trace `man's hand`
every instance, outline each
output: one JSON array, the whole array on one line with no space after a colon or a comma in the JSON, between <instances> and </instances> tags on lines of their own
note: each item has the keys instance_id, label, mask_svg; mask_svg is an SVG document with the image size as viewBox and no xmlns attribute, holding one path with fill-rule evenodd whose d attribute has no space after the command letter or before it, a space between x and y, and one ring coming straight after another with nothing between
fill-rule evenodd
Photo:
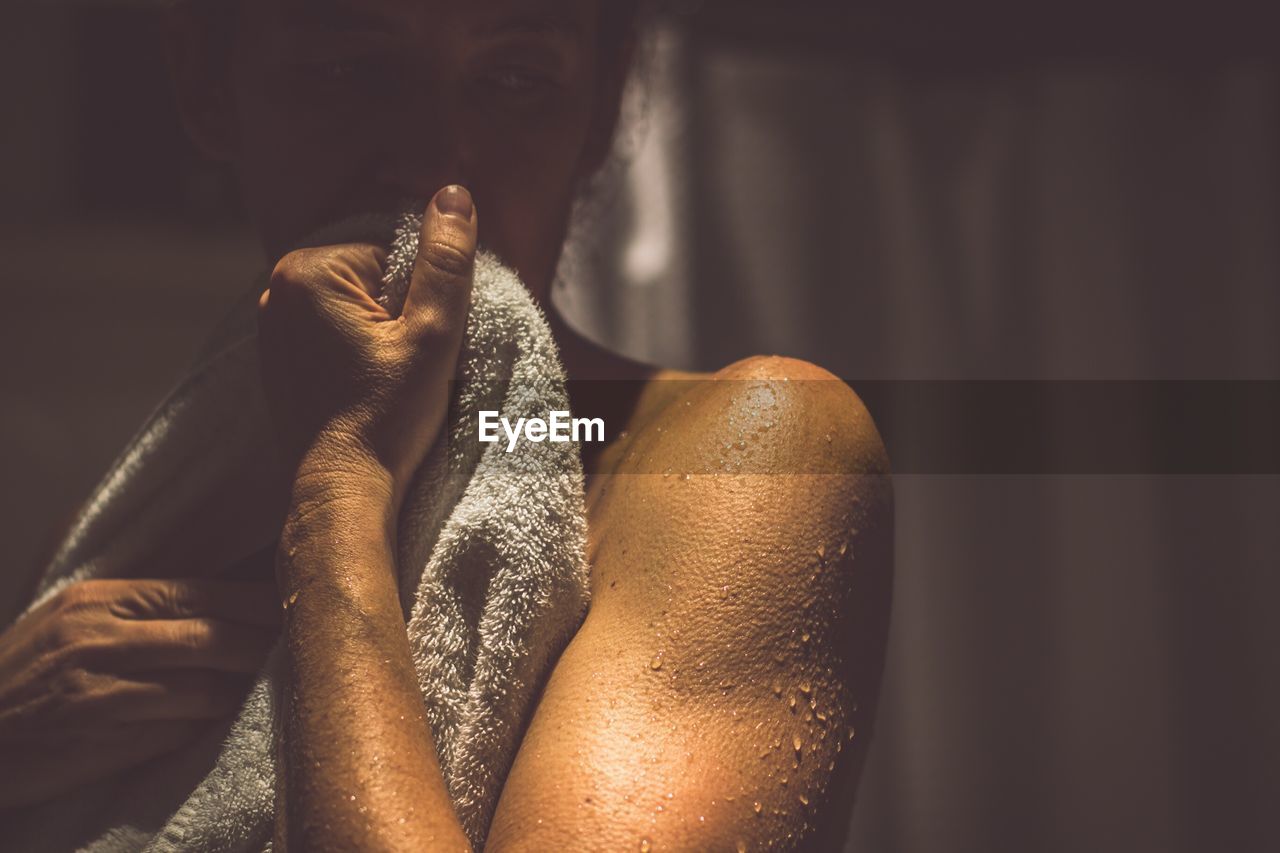
<instances>
[{"instance_id":1,"label":"man's hand","mask_svg":"<svg viewBox=\"0 0 1280 853\"><path fill-rule=\"evenodd\" d=\"M470 193L457 186L441 189L426 210L417 260L403 312L396 318L377 302L386 252L372 245L352 244L296 251L281 259L260 302L260 343L266 389L279 428L296 468L295 503L324 503L336 493L359 494L371 490L397 511L411 477L440 431L447 409L449 380L453 377L469 305L476 244L476 215Z\"/></svg>"},{"instance_id":2,"label":"man's hand","mask_svg":"<svg viewBox=\"0 0 1280 853\"><path fill-rule=\"evenodd\" d=\"M279 611L274 584L218 581L139 580L92 580L71 585L0 635L0 767L0 808L34 804L159 756L185 743L213 720L227 717L240 707L251 681L276 638Z\"/></svg>"}]
</instances>

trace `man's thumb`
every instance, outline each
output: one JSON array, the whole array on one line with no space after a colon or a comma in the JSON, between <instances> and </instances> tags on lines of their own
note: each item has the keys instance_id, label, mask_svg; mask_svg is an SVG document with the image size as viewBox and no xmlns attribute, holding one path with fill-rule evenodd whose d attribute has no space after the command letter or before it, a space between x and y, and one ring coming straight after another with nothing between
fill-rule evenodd
<instances>
[{"instance_id":1,"label":"man's thumb","mask_svg":"<svg viewBox=\"0 0 1280 853\"><path fill-rule=\"evenodd\" d=\"M471 194L463 187L455 185L440 190L428 206L424 214L419 248L402 316L423 331L444 333L455 330L464 324L470 299L477 239L477 217Z\"/></svg>"}]
</instances>

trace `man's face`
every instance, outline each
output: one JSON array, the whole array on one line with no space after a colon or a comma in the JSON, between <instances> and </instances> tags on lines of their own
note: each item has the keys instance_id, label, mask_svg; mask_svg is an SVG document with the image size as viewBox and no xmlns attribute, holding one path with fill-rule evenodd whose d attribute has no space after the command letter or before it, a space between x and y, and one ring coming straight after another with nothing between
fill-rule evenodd
<instances>
[{"instance_id":1,"label":"man's face","mask_svg":"<svg viewBox=\"0 0 1280 853\"><path fill-rule=\"evenodd\" d=\"M314 228L354 212L393 210L406 196L428 198L443 185L460 182L472 190L480 212L481 240L538 289L549 284L563 238L574 190L596 162L600 95L607 69L600 68L598 0L488 0L462 3L427 0L254 0L246 3L230 62L230 156L236 167L249 210L273 258Z\"/></svg>"}]
</instances>

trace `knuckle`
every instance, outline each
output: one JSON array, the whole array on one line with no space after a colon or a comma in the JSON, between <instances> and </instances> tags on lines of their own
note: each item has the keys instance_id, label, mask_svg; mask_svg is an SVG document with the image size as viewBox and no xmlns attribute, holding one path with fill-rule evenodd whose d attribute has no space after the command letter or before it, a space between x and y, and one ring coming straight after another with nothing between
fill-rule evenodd
<instances>
[{"instance_id":1,"label":"knuckle","mask_svg":"<svg viewBox=\"0 0 1280 853\"><path fill-rule=\"evenodd\" d=\"M192 649L205 649L212 645L213 637L212 625L207 619L183 619L178 629L178 635L177 640L180 645Z\"/></svg>"},{"instance_id":2,"label":"knuckle","mask_svg":"<svg viewBox=\"0 0 1280 853\"><path fill-rule=\"evenodd\" d=\"M274 267L270 277L271 288L283 290L287 288L304 284L307 278L307 271L313 267L312 251L306 250L296 250L290 252L281 258Z\"/></svg>"},{"instance_id":3,"label":"knuckle","mask_svg":"<svg viewBox=\"0 0 1280 853\"><path fill-rule=\"evenodd\" d=\"M153 608L154 612L167 614L179 617L194 611L194 589L188 584L176 581L169 581L157 586Z\"/></svg>"},{"instance_id":4,"label":"knuckle","mask_svg":"<svg viewBox=\"0 0 1280 853\"><path fill-rule=\"evenodd\" d=\"M101 581L89 580L71 584L65 587L54 596L55 609L64 612L81 610L96 604L101 600L103 590Z\"/></svg>"},{"instance_id":5,"label":"knuckle","mask_svg":"<svg viewBox=\"0 0 1280 853\"><path fill-rule=\"evenodd\" d=\"M374 245L359 243L350 243L330 247L322 263L325 270L343 280L353 282L380 281L383 273L382 266L385 261L385 251Z\"/></svg>"},{"instance_id":6,"label":"knuckle","mask_svg":"<svg viewBox=\"0 0 1280 853\"><path fill-rule=\"evenodd\" d=\"M422 244L419 250L419 260L436 273L453 278L469 278L473 265L473 258L471 254L451 244L441 241L429 241Z\"/></svg>"},{"instance_id":7,"label":"knuckle","mask_svg":"<svg viewBox=\"0 0 1280 853\"><path fill-rule=\"evenodd\" d=\"M287 295L287 292L300 285L301 279L296 261L289 255L279 261L271 273L268 283L268 289L269 299L264 304L269 305L276 304Z\"/></svg>"},{"instance_id":8,"label":"knuckle","mask_svg":"<svg viewBox=\"0 0 1280 853\"><path fill-rule=\"evenodd\" d=\"M92 664L103 653L119 643L120 639L109 630L104 630L103 626L80 620L61 619L49 626L44 636L41 650L53 666L63 668Z\"/></svg>"},{"instance_id":9,"label":"knuckle","mask_svg":"<svg viewBox=\"0 0 1280 853\"><path fill-rule=\"evenodd\" d=\"M315 250L296 250L284 256L276 265L271 274L266 298L258 303L264 312L270 313L273 308L299 301L304 301L310 297L317 274L324 263L324 258Z\"/></svg>"},{"instance_id":10,"label":"knuckle","mask_svg":"<svg viewBox=\"0 0 1280 853\"><path fill-rule=\"evenodd\" d=\"M44 636L45 641L43 645L44 651L65 660L77 658L82 642L82 633L76 625L66 620L59 620L50 625Z\"/></svg>"},{"instance_id":11,"label":"knuckle","mask_svg":"<svg viewBox=\"0 0 1280 853\"><path fill-rule=\"evenodd\" d=\"M65 699L74 701L86 698L93 692L94 680L87 670L77 667L69 667L60 671L54 679L52 686L55 693Z\"/></svg>"}]
</instances>

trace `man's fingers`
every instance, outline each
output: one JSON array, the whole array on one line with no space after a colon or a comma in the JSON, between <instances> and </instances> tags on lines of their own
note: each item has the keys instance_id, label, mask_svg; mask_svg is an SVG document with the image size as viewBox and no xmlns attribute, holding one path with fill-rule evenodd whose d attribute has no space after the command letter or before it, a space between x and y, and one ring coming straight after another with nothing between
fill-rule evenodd
<instances>
[{"instance_id":1,"label":"man's fingers","mask_svg":"<svg viewBox=\"0 0 1280 853\"><path fill-rule=\"evenodd\" d=\"M259 670L277 637L277 632L270 629L204 618L170 620L141 620L129 623L116 639L99 651L104 663L117 673L159 669L207 669L230 673L252 674Z\"/></svg>"},{"instance_id":2,"label":"man's fingers","mask_svg":"<svg viewBox=\"0 0 1280 853\"><path fill-rule=\"evenodd\" d=\"M350 242L341 244L294 250L279 260L271 274L268 288L259 298L258 307L261 314L269 314L270 307L278 301L315 305L327 304L335 297L344 301L376 305L375 301L381 293L387 251L382 246L366 243Z\"/></svg>"},{"instance_id":3,"label":"man's fingers","mask_svg":"<svg viewBox=\"0 0 1280 853\"><path fill-rule=\"evenodd\" d=\"M120 722L175 720L208 720L224 718L236 712L243 704L249 685L245 676L208 670L192 669L186 670L139 673L132 677L113 679L109 695L103 699L102 714Z\"/></svg>"},{"instance_id":4,"label":"man's fingers","mask_svg":"<svg viewBox=\"0 0 1280 853\"><path fill-rule=\"evenodd\" d=\"M184 579L166 580L116 580L91 582L97 585L111 613L122 619L175 619L208 618L263 627L277 626L281 620L279 601L274 583L260 582Z\"/></svg>"},{"instance_id":5,"label":"man's fingers","mask_svg":"<svg viewBox=\"0 0 1280 853\"><path fill-rule=\"evenodd\" d=\"M477 215L471 195L464 187L454 185L440 190L425 210L419 248L402 317L419 331L445 334L461 330L469 303L477 242Z\"/></svg>"}]
</instances>

